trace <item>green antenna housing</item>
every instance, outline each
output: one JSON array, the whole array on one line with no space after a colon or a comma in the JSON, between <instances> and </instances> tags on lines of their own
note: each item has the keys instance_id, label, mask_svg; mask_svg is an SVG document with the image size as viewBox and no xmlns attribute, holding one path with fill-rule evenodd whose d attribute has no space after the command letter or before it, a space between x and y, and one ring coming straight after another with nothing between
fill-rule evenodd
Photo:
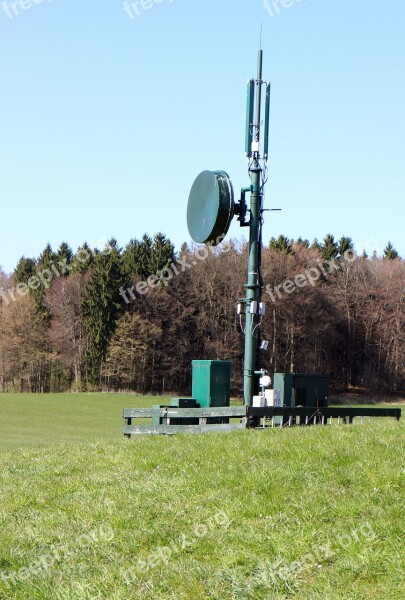
<instances>
[{"instance_id":1,"label":"green antenna housing","mask_svg":"<svg viewBox=\"0 0 405 600\"><path fill-rule=\"evenodd\" d=\"M265 119L264 142L264 148L263 157L266 162L268 159L269 132L270 105L271 83L266 84L266 94L265 115Z\"/></svg>"},{"instance_id":2,"label":"green antenna housing","mask_svg":"<svg viewBox=\"0 0 405 600\"><path fill-rule=\"evenodd\" d=\"M255 81L252 79L248 81L247 88L246 115L246 122L245 145L245 151L247 157L251 157L252 153L253 129L254 105Z\"/></svg>"}]
</instances>

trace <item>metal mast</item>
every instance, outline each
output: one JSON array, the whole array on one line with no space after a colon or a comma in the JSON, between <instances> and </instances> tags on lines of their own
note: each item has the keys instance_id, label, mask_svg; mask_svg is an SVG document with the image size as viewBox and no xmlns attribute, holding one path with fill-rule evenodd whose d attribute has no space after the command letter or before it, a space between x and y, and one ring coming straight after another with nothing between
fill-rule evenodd
<instances>
[{"instance_id":1,"label":"metal mast","mask_svg":"<svg viewBox=\"0 0 405 600\"><path fill-rule=\"evenodd\" d=\"M261 301L262 288L261 269L262 224L264 186L267 176L268 141L270 96L270 84L262 81L262 71L263 51L259 49L258 58L257 79L248 81L247 109L246 114L246 154L249 160L248 172L251 180L251 187L242 190L240 217L241 225L249 226L249 242L248 275L246 286L245 309L244 385L244 404L250 406L254 395L258 394L259 388L259 377L261 373L260 343L259 326L265 309ZM266 101L264 131L264 145L263 158L260 153L261 110L262 90L262 85L266 85ZM244 222L244 215L246 211L244 196L250 190L250 217L249 222ZM256 106L254 110L254 98L256 90Z\"/></svg>"}]
</instances>

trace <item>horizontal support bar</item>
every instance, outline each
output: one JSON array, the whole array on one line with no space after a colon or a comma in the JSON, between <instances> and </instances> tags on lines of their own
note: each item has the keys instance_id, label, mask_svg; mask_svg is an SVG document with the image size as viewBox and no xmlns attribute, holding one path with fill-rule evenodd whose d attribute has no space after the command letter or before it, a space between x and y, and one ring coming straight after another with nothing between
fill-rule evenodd
<instances>
[{"instance_id":1,"label":"horizontal support bar","mask_svg":"<svg viewBox=\"0 0 405 600\"><path fill-rule=\"evenodd\" d=\"M149 425L141 426L137 426L125 425L122 430L122 433L127 436L135 435L148 434L192 434L198 433L221 432L245 429L247 425L243 424L214 424L210 425L165 425L153 426Z\"/></svg>"},{"instance_id":2,"label":"horizontal support bar","mask_svg":"<svg viewBox=\"0 0 405 600\"><path fill-rule=\"evenodd\" d=\"M159 415L161 410L149 408L145 409L141 408L136 408L138 409L124 409L123 412L123 417L124 419L131 418L151 418L152 416Z\"/></svg>"},{"instance_id":3,"label":"horizontal support bar","mask_svg":"<svg viewBox=\"0 0 405 600\"><path fill-rule=\"evenodd\" d=\"M192 408L187 408L167 407L156 409L151 408L147 409L135 408L137 409L124 409L123 414L123 419L134 418L142 418L161 417L176 418L191 417L195 418L224 417L242 417L246 416L246 406L233 406L231 407L214 407Z\"/></svg>"},{"instance_id":4,"label":"horizontal support bar","mask_svg":"<svg viewBox=\"0 0 405 600\"><path fill-rule=\"evenodd\" d=\"M247 407L247 416L255 417L292 416L313 416L318 415L326 418L349 417L391 417L399 420L401 416L401 409L372 408L342 407L324 407L320 408L314 407Z\"/></svg>"},{"instance_id":5,"label":"horizontal support bar","mask_svg":"<svg viewBox=\"0 0 405 600\"><path fill-rule=\"evenodd\" d=\"M401 409L370 408L329 408L329 406L326 410L325 415L332 417L336 417L344 415L350 417L364 416L377 417L391 417L395 418L400 419L401 415Z\"/></svg>"}]
</instances>

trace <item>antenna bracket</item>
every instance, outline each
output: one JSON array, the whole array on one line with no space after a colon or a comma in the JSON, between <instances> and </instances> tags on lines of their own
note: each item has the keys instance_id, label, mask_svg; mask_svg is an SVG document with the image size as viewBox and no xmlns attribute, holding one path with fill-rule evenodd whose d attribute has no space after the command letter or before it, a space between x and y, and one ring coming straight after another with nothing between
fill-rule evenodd
<instances>
[{"instance_id":1,"label":"antenna bracket","mask_svg":"<svg viewBox=\"0 0 405 600\"><path fill-rule=\"evenodd\" d=\"M247 205L246 200L246 196L245 198L247 192L252 192L252 186L244 188L241 189L241 197L239 201L235 203L234 209L234 213L239 216L237 220L240 222L241 227L249 226L251 221L246 221Z\"/></svg>"}]
</instances>

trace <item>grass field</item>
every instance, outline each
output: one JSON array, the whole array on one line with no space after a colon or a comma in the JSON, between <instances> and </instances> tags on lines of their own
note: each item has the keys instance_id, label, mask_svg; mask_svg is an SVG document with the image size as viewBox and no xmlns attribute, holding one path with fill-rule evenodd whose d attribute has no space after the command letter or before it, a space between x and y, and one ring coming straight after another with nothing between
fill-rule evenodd
<instances>
[{"instance_id":1,"label":"grass field","mask_svg":"<svg viewBox=\"0 0 405 600\"><path fill-rule=\"evenodd\" d=\"M24 446L32 446L45 445L64 442L76 442L120 439L122 424L122 408L146 407L163 402L163 397L114 394L83 394L0 394L0 448L12 448Z\"/></svg>"},{"instance_id":2,"label":"grass field","mask_svg":"<svg viewBox=\"0 0 405 600\"><path fill-rule=\"evenodd\" d=\"M160 399L129 396L87 394L52 396L0 396L0 598L21 600L170 599L270 599L295 598L312 600L381 598L403 600L405 585L405 559L404 540L405 518L405 422L388 419L364 425L303 428L170 437L144 437L129 441L120 437L122 408L159 403Z\"/></svg>"}]
</instances>

